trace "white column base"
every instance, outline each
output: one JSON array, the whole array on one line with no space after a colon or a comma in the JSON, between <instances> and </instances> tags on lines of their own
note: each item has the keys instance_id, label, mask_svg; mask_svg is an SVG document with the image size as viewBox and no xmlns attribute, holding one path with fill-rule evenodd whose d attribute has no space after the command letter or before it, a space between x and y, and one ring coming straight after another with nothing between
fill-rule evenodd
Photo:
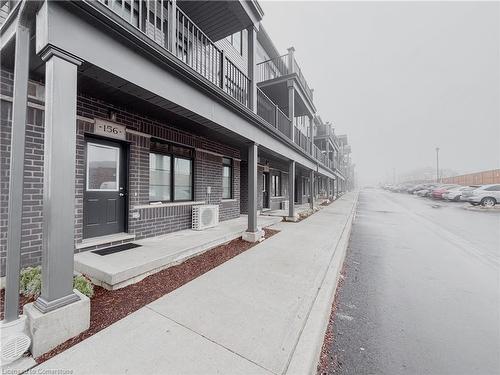
<instances>
[{"instance_id":1,"label":"white column base","mask_svg":"<svg viewBox=\"0 0 500 375\"><path fill-rule=\"evenodd\" d=\"M288 222L297 222L298 220L298 215L296 214L293 216L289 216L285 217L285 221Z\"/></svg>"},{"instance_id":2,"label":"white column base","mask_svg":"<svg viewBox=\"0 0 500 375\"><path fill-rule=\"evenodd\" d=\"M262 239L264 235L264 231L260 229L259 229L255 232L244 232L242 235L242 239L245 241L254 243L259 241Z\"/></svg>"},{"instance_id":3,"label":"white column base","mask_svg":"<svg viewBox=\"0 0 500 375\"><path fill-rule=\"evenodd\" d=\"M28 331L31 337L31 352L35 358L40 356L54 348L60 344L86 330L90 327L90 299L76 290L73 292L80 297L80 300L45 313L40 312L32 303L25 305L23 310L28 319Z\"/></svg>"}]
</instances>

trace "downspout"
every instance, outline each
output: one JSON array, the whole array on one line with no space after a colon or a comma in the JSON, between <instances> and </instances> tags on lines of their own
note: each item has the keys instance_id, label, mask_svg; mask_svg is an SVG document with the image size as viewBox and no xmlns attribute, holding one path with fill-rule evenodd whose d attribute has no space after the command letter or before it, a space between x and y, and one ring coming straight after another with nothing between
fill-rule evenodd
<instances>
[{"instance_id":1,"label":"downspout","mask_svg":"<svg viewBox=\"0 0 500 375\"><path fill-rule=\"evenodd\" d=\"M24 0L20 6L16 30L15 43L14 84L11 132L11 147L8 213L8 228L6 270L6 279L4 313L3 323L13 322L19 318L18 308L19 302L19 284L21 249L22 204L23 196L24 164L24 158L26 123L27 93L29 70L30 36L31 29L36 12L41 2L40 0Z\"/></svg>"}]
</instances>

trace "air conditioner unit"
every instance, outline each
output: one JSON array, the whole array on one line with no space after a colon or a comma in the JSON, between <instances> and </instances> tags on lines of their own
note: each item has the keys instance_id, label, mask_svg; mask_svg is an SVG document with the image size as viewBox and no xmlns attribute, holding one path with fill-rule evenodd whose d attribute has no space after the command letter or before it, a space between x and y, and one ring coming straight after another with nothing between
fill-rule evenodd
<instances>
[{"instance_id":1,"label":"air conditioner unit","mask_svg":"<svg viewBox=\"0 0 500 375\"><path fill-rule=\"evenodd\" d=\"M284 200L286 201L282 201L281 204L281 209L284 210L289 210L289 200Z\"/></svg>"},{"instance_id":2,"label":"air conditioner unit","mask_svg":"<svg viewBox=\"0 0 500 375\"><path fill-rule=\"evenodd\" d=\"M217 226L219 222L219 205L198 205L192 207L192 229L195 230L204 230L204 229Z\"/></svg>"}]
</instances>

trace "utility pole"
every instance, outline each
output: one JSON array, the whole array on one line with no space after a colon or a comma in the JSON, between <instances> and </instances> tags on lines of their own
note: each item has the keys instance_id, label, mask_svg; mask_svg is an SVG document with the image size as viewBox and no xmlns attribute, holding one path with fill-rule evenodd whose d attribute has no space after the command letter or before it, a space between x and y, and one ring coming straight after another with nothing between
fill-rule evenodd
<instances>
[{"instance_id":1,"label":"utility pole","mask_svg":"<svg viewBox=\"0 0 500 375\"><path fill-rule=\"evenodd\" d=\"M439 183L439 165L439 147L436 147L436 182Z\"/></svg>"}]
</instances>

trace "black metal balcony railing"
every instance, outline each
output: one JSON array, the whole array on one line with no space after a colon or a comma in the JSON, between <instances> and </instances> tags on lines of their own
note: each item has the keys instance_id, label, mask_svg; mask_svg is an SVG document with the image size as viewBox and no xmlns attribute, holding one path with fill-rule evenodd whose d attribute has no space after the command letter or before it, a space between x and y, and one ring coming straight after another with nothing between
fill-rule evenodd
<instances>
[{"instance_id":1,"label":"black metal balcony railing","mask_svg":"<svg viewBox=\"0 0 500 375\"><path fill-rule=\"evenodd\" d=\"M300 129L307 125L302 117L294 118L293 122L280 110L278 106L259 89L257 89L257 114L289 139L292 139L291 131L293 126L294 135L293 139L294 143L300 147L304 152L312 156L325 167L334 170L335 163L328 159L327 155L320 150L316 145L313 145L313 149L311 152L311 139Z\"/></svg>"},{"instance_id":2,"label":"black metal balcony railing","mask_svg":"<svg viewBox=\"0 0 500 375\"><path fill-rule=\"evenodd\" d=\"M310 138L305 135L296 125L294 128L295 134L294 138L294 142L307 153L310 154L311 152L311 145Z\"/></svg>"},{"instance_id":3,"label":"black metal balcony railing","mask_svg":"<svg viewBox=\"0 0 500 375\"><path fill-rule=\"evenodd\" d=\"M291 122L289 118L281 110L277 105L273 102L259 89L257 89L257 114L280 132L288 138L291 139Z\"/></svg>"},{"instance_id":4,"label":"black metal balcony railing","mask_svg":"<svg viewBox=\"0 0 500 375\"><path fill-rule=\"evenodd\" d=\"M295 58L287 54L275 58L267 60L257 64L257 82L262 82L270 80L295 73L306 94L312 102L313 98L313 92L310 88Z\"/></svg>"},{"instance_id":5,"label":"black metal balcony railing","mask_svg":"<svg viewBox=\"0 0 500 375\"><path fill-rule=\"evenodd\" d=\"M232 63L214 43L181 9L172 7L172 0L94 0L104 5L118 15L124 20L146 35L150 39L171 53L200 75L223 90L233 98L245 106L249 106L250 81L248 77Z\"/></svg>"},{"instance_id":6,"label":"black metal balcony railing","mask_svg":"<svg viewBox=\"0 0 500 375\"><path fill-rule=\"evenodd\" d=\"M237 68L197 25L182 10L173 7L172 0L93 0L93 3L103 5L166 50L203 77L226 92L230 96L242 104L248 107L250 103L250 80L241 70ZM294 142L307 153L311 155L327 168L333 169L331 162L315 147L312 152L310 139L296 127L287 115L259 89L257 89L257 114L287 138L292 140L292 128L295 133ZM266 80L292 73L296 73L300 81L312 101L312 92L309 88L296 61L292 59L293 68L289 66L289 55L284 55L276 59L258 64L258 81ZM0 26L19 1L0 1Z\"/></svg>"}]
</instances>

